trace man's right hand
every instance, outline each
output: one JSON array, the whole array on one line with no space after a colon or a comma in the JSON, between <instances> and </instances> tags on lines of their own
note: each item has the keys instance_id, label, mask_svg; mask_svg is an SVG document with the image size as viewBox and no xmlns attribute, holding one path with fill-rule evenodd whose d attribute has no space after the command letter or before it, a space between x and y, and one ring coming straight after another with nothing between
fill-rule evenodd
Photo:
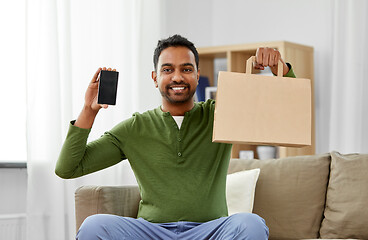
<instances>
[{"instance_id":1,"label":"man's right hand","mask_svg":"<svg viewBox=\"0 0 368 240\"><path fill-rule=\"evenodd\" d=\"M103 67L105 68L98 68L91 81L89 85L85 94L85 101L83 109L78 118L74 124L76 126L82 128L88 129L92 127L95 118L97 114L101 108L105 108L105 109L109 106L105 104L99 104L97 103L98 91L99 82L100 78L100 74L101 70L113 71L117 71L114 69Z\"/></svg>"}]
</instances>

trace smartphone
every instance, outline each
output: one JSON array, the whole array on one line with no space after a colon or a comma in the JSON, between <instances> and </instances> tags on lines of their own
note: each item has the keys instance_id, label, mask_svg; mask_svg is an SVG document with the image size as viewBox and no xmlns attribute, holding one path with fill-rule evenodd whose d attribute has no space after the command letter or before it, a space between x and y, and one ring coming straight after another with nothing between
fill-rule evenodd
<instances>
[{"instance_id":1,"label":"smartphone","mask_svg":"<svg viewBox=\"0 0 368 240\"><path fill-rule=\"evenodd\" d=\"M119 72L113 71L111 71L101 70L100 75L99 85L98 92L98 98L97 100L98 104L101 104L116 105L117 88L118 84L118 78Z\"/></svg>"}]
</instances>

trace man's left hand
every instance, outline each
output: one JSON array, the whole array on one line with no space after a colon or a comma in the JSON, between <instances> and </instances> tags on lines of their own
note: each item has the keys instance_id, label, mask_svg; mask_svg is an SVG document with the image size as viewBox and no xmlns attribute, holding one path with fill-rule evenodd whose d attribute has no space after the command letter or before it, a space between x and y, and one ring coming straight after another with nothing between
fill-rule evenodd
<instances>
[{"instance_id":1,"label":"man's left hand","mask_svg":"<svg viewBox=\"0 0 368 240\"><path fill-rule=\"evenodd\" d=\"M256 63L254 67L257 69L263 70L268 66L270 67L273 74L277 75L278 67L278 65L279 59L283 65L283 75L286 75L289 71L289 67L285 63L283 60L279 51L272 48L265 47L265 48L262 47L257 49L256 54Z\"/></svg>"}]
</instances>

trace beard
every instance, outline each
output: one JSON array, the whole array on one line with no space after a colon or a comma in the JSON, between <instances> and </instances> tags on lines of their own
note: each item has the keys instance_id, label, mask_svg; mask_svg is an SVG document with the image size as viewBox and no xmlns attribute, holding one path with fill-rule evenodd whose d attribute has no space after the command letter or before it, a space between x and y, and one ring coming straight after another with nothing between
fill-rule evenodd
<instances>
[{"instance_id":1,"label":"beard","mask_svg":"<svg viewBox=\"0 0 368 240\"><path fill-rule=\"evenodd\" d=\"M176 93L170 89L172 85L178 85L176 84L169 84L163 89L159 89L160 92L162 97L163 97L169 102L173 104L180 104L185 103L192 100L195 93L195 89L191 89L191 87L189 84L185 84L186 90L185 88L185 92L181 93Z\"/></svg>"}]
</instances>

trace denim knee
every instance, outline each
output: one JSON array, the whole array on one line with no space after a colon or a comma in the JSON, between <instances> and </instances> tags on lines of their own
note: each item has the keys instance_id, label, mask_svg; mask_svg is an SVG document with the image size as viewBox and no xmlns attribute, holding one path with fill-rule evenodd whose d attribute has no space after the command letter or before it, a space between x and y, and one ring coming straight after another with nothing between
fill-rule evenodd
<instances>
[{"instance_id":1,"label":"denim knee","mask_svg":"<svg viewBox=\"0 0 368 240\"><path fill-rule=\"evenodd\" d=\"M255 214L249 213L239 213L233 215L229 217L229 220L234 228L236 228L237 236L236 234L235 239L258 239L256 240L268 239L269 234L269 230L265 223L264 219L259 216Z\"/></svg>"},{"instance_id":2,"label":"denim knee","mask_svg":"<svg viewBox=\"0 0 368 240\"><path fill-rule=\"evenodd\" d=\"M77 240L94 240L107 239L109 238L109 234L106 228L105 221L106 216L102 214L95 214L97 215L92 215L88 217L85 219L80 227L76 237Z\"/></svg>"}]
</instances>

